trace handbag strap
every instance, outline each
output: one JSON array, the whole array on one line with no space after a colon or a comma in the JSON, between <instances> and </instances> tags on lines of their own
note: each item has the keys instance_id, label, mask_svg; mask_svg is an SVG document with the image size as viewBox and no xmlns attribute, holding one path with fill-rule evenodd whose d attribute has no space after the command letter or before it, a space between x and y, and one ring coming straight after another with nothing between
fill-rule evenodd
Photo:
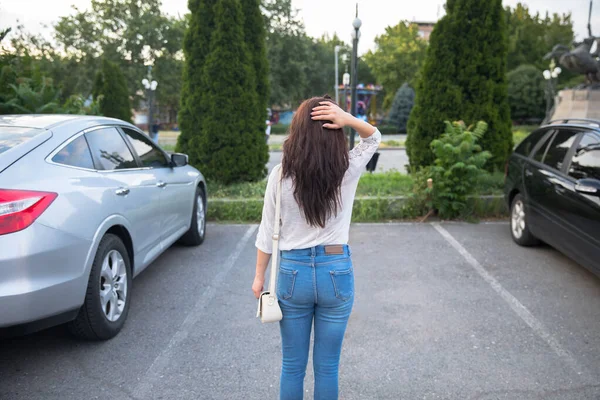
<instances>
[{"instance_id":1,"label":"handbag strap","mask_svg":"<svg viewBox=\"0 0 600 400\"><path fill-rule=\"evenodd\" d=\"M281 164L278 176L278 182L276 196L275 219L273 233L273 240L271 264L271 270L268 290L271 295L275 295L276 289L277 270L278 268L280 229L280 223L282 188L282 167Z\"/></svg>"}]
</instances>

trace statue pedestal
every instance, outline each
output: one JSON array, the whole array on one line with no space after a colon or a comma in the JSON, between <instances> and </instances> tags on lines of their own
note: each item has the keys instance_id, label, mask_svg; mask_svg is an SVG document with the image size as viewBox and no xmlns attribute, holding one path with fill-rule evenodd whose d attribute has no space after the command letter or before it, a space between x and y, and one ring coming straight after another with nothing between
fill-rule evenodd
<instances>
[{"instance_id":1,"label":"statue pedestal","mask_svg":"<svg viewBox=\"0 0 600 400\"><path fill-rule=\"evenodd\" d=\"M567 89L559 92L556 99L556 105L551 120L571 119L578 118L600 120L600 89Z\"/></svg>"}]
</instances>

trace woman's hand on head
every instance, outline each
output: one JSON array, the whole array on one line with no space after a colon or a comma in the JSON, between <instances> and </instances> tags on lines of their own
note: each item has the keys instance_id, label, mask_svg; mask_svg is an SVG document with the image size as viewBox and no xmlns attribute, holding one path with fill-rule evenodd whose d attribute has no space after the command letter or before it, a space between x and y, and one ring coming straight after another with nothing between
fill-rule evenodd
<instances>
[{"instance_id":1,"label":"woman's hand on head","mask_svg":"<svg viewBox=\"0 0 600 400\"><path fill-rule=\"evenodd\" d=\"M312 120L327 121L332 121L324 124L323 123L323 127L327 129L340 129L346 126L348 122L348 120L351 116L334 103L327 101L322 101L319 106L313 108L311 114Z\"/></svg>"}]
</instances>

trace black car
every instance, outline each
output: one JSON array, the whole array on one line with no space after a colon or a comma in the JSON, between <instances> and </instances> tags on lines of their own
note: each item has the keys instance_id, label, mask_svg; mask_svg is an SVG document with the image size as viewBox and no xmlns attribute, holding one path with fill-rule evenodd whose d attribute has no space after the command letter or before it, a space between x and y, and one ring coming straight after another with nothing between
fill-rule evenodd
<instances>
[{"instance_id":1,"label":"black car","mask_svg":"<svg viewBox=\"0 0 600 400\"><path fill-rule=\"evenodd\" d=\"M516 243L523 246L532 246L542 241L549 244L600 276L600 121L576 119L570 119L551 122L533 132L515 149L506 166L505 197L511 213L511 234Z\"/></svg>"}]
</instances>

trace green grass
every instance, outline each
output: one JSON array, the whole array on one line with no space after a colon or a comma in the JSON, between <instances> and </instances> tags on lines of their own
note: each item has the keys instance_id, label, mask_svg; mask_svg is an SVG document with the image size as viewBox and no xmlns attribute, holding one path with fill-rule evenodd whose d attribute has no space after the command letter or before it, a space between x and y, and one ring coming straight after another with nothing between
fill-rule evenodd
<instances>
[{"instance_id":1,"label":"green grass","mask_svg":"<svg viewBox=\"0 0 600 400\"><path fill-rule=\"evenodd\" d=\"M167 144L159 146L164 150L168 152L174 152L175 150L175 145Z\"/></svg>"},{"instance_id":2,"label":"green grass","mask_svg":"<svg viewBox=\"0 0 600 400\"><path fill-rule=\"evenodd\" d=\"M376 196L380 197L387 196L401 196L410 193L413 185L413 179L408 175L397 172L388 172L382 173L366 174L362 176L359 182L356 194L357 197L366 196Z\"/></svg>"},{"instance_id":3,"label":"green grass","mask_svg":"<svg viewBox=\"0 0 600 400\"><path fill-rule=\"evenodd\" d=\"M396 172L388 172L386 173L366 174L362 176L359 182L356 196L400 196L409 193L414 182L410 176ZM226 198L231 199L263 199L266 188L266 179L260 182L248 183L241 183L230 185L223 185L216 183L209 184L209 195L211 198L220 199Z\"/></svg>"},{"instance_id":4,"label":"green grass","mask_svg":"<svg viewBox=\"0 0 600 400\"><path fill-rule=\"evenodd\" d=\"M360 178L356 194L357 197L375 197L404 196L412 192L413 184L413 179L411 176L395 171L383 173L365 174ZM208 187L209 191L209 197L213 199L263 199L266 188L266 180L258 182L246 183L240 183L229 185L224 185L216 183L210 183ZM478 185L477 192L482 195L502 194L504 180L504 175L501 171L484 177Z\"/></svg>"},{"instance_id":5,"label":"green grass","mask_svg":"<svg viewBox=\"0 0 600 400\"><path fill-rule=\"evenodd\" d=\"M216 183L209 183L208 188L209 197L212 198L249 199L263 199L266 188L266 180L258 182L244 183L240 183L229 185L224 185Z\"/></svg>"},{"instance_id":6,"label":"green grass","mask_svg":"<svg viewBox=\"0 0 600 400\"><path fill-rule=\"evenodd\" d=\"M380 148L393 148L397 147L400 148L405 146L405 142L404 141L388 140L386 141L382 141L380 144Z\"/></svg>"}]
</instances>

